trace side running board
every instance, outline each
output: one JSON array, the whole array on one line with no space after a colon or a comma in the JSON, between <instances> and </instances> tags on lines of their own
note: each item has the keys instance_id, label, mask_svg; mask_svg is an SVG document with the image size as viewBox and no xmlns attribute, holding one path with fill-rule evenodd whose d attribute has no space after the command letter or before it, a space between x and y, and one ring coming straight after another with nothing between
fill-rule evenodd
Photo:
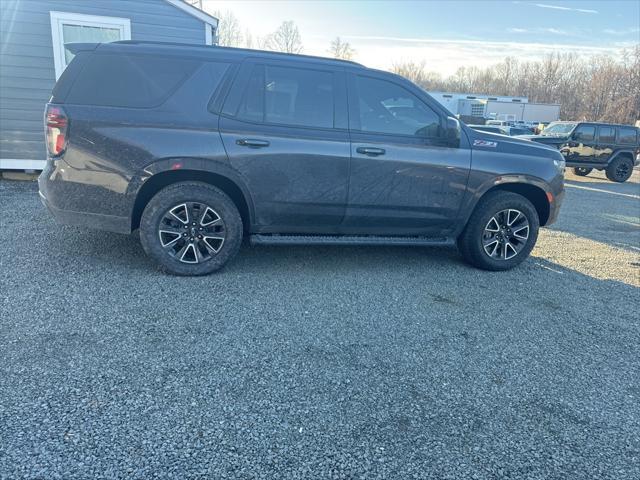
<instances>
[{"instance_id":1,"label":"side running board","mask_svg":"<svg viewBox=\"0 0 640 480\"><path fill-rule=\"evenodd\" d=\"M450 246L454 243L452 239L441 237L403 236L384 236L362 235L290 235L268 234L255 234L250 237L251 244L256 245L384 245L407 246Z\"/></svg>"}]
</instances>

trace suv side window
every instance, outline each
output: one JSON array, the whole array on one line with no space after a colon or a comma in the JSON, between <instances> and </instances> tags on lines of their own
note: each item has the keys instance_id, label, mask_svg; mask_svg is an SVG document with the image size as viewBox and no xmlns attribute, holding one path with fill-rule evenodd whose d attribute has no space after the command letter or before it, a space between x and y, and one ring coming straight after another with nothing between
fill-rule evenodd
<instances>
[{"instance_id":1,"label":"suv side window","mask_svg":"<svg viewBox=\"0 0 640 480\"><path fill-rule=\"evenodd\" d=\"M600 126L598 130L598 138L599 142L606 143L615 143L615 131L614 127Z\"/></svg>"},{"instance_id":2,"label":"suv side window","mask_svg":"<svg viewBox=\"0 0 640 480\"><path fill-rule=\"evenodd\" d=\"M572 138L576 141L586 142L587 141L593 141L595 137L595 130L596 130L594 125L579 125L575 130Z\"/></svg>"},{"instance_id":3,"label":"suv side window","mask_svg":"<svg viewBox=\"0 0 640 480\"><path fill-rule=\"evenodd\" d=\"M253 70L244 96L239 106L237 115L239 119L264 123L307 127L328 128L334 128L334 91L333 73L326 71L298 68L280 67L265 65L256 65Z\"/></svg>"},{"instance_id":4,"label":"suv side window","mask_svg":"<svg viewBox=\"0 0 640 480\"><path fill-rule=\"evenodd\" d=\"M389 81L362 76L357 76L357 84L359 111L360 131L428 138L439 137L441 133L440 116L415 95L403 87Z\"/></svg>"},{"instance_id":5,"label":"suv side window","mask_svg":"<svg viewBox=\"0 0 640 480\"><path fill-rule=\"evenodd\" d=\"M88 59L87 63L76 79L65 101L70 104L136 108L153 108L163 103L196 69L202 63L196 60L173 57L168 58L145 55L129 55L95 54ZM229 65L220 63L214 77L214 89L220 81Z\"/></svg>"},{"instance_id":6,"label":"suv side window","mask_svg":"<svg viewBox=\"0 0 640 480\"><path fill-rule=\"evenodd\" d=\"M618 127L618 139L619 137L618 143L623 144L637 144L636 136L637 138L637 130L632 127Z\"/></svg>"}]
</instances>

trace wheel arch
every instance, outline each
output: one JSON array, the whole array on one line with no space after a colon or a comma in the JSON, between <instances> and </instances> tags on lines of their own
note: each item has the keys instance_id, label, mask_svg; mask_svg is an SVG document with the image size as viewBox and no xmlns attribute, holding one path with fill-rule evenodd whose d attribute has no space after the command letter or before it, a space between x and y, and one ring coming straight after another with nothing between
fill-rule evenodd
<instances>
[{"instance_id":1,"label":"wheel arch","mask_svg":"<svg viewBox=\"0 0 640 480\"><path fill-rule=\"evenodd\" d=\"M540 226L544 226L549 219L551 209L547 195L544 189L538 186L528 183L503 183L495 186L486 191L483 195L483 197L492 192L499 191L505 191L515 193L527 198L533 205L537 211L540 223Z\"/></svg>"},{"instance_id":2,"label":"wheel arch","mask_svg":"<svg viewBox=\"0 0 640 480\"><path fill-rule=\"evenodd\" d=\"M632 149L625 149L623 150L618 150L611 156L607 162L607 165L611 164L616 158L623 157L628 157L631 162L634 163L634 153Z\"/></svg>"},{"instance_id":3,"label":"wheel arch","mask_svg":"<svg viewBox=\"0 0 640 480\"><path fill-rule=\"evenodd\" d=\"M467 213L462 224L466 226L473 212L482 199L493 192L500 191L505 191L515 193L523 196L532 203L538 214L540 226L546 225L551 215L551 206L549 202L548 194L551 190L542 180L527 178L523 178L519 176L512 178L503 177L497 182L492 182L483 189L480 189L478 194L474 195L476 200L471 207L467 209Z\"/></svg>"},{"instance_id":4,"label":"wheel arch","mask_svg":"<svg viewBox=\"0 0 640 480\"><path fill-rule=\"evenodd\" d=\"M254 215L251 199L246 189L241 182L227 174L219 172L189 168L180 168L178 169L161 170L146 178L135 194L135 200L133 204L131 216L131 231L138 229L144 208L154 195L167 186L180 182L195 181L209 184L218 188L228 195L237 207L243 222L244 230L249 231L253 222Z\"/></svg>"}]
</instances>

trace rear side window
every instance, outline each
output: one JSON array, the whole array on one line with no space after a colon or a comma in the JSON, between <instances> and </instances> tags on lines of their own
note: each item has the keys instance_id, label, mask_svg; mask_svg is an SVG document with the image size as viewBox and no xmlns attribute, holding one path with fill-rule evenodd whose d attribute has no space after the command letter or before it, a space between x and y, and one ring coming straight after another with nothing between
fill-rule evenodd
<instances>
[{"instance_id":1,"label":"rear side window","mask_svg":"<svg viewBox=\"0 0 640 480\"><path fill-rule=\"evenodd\" d=\"M591 125L579 125L576 129L574 133L574 140L579 141L593 141L595 137L595 126Z\"/></svg>"},{"instance_id":2,"label":"rear side window","mask_svg":"<svg viewBox=\"0 0 640 480\"><path fill-rule=\"evenodd\" d=\"M416 96L404 88L391 82L368 77L358 76L357 83L360 126L361 131L423 137L438 137L440 130L440 116L424 103Z\"/></svg>"},{"instance_id":3,"label":"rear side window","mask_svg":"<svg viewBox=\"0 0 640 480\"><path fill-rule=\"evenodd\" d=\"M615 131L614 127L599 126L598 137L599 141L605 143L615 143Z\"/></svg>"},{"instance_id":4,"label":"rear side window","mask_svg":"<svg viewBox=\"0 0 640 480\"><path fill-rule=\"evenodd\" d=\"M74 83L65 101L72 104L121 107L148 108L160 105L193 73L200 63L194 60L168 57L93 54Z\"/></svg>"},{"instance_id":5,"label":"rear side window","mask_svg":"<svg viewBox=\"0 0 640 480\"><path fill-rule=\"evenodd\" d=\"M254 68L248 84L246 92L239 106L237 118L252 121L286 125L323 128L334 128L334 97L333 74L327 71L258 65Z\"/></svg>"},{"instance_id":6,"label":"rear side window","mask_svg":"<svg viewBox=\"0 0 640 480\"><path fill-rule=\"evenodd\" d=\"M630 127L618 127L618 136L619 138L618 143L623 144L636 144L637 140L637 129Z\"/></svg>"}]
</instances>

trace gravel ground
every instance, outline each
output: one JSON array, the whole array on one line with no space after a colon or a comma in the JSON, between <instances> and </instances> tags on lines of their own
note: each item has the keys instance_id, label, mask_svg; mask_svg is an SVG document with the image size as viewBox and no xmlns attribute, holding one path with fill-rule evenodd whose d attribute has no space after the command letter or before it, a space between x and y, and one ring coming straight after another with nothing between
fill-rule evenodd
<instances>
[{"instance_id":1,"label":"gravel ground","mask_svg":"<svg viewBox=\"0 0 640 480\"><path fill-rule=\"evenodd\" d=\"M597 173L585 178L568 176L567 198L559 223L543 231L533 257L513 272L489 273L466 267L454 250L370 247L246 247L222 273L203 278L176 278L159 274L145 257L136 238L56 226L39 202L35 183L0 181L2 215L0 266L0 478L74 479L79 478L182 478L545 479L640 479L640 185L637 172L632 183L611 184Z\"/></svg>"}]
</instances>

